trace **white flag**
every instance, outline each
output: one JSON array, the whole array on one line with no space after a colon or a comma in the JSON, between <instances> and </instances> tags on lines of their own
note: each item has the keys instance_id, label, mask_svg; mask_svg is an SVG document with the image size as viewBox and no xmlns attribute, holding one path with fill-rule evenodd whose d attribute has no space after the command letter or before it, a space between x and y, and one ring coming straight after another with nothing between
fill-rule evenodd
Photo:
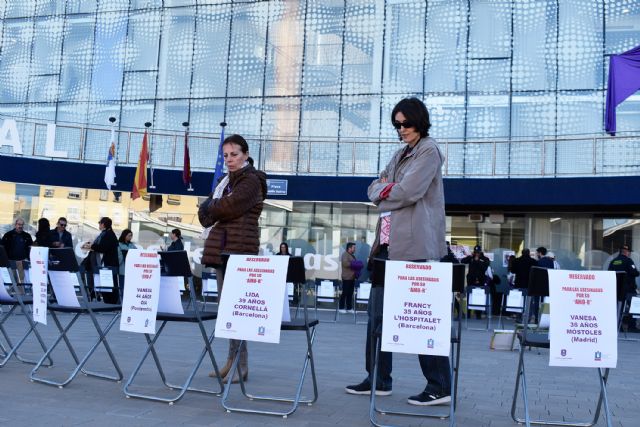
<instances>
[{"instance_id":1,"label":"white flag","mask_svg":"<svg viewBox=\"0 0 640 427\"><path fill-rule=\"evenodd\" d=\"M115 158L115 131L113 128L111 131L111 140L108 151L107 161L104 178L104 181L108 190L111 190L111 186L116 185L115 180L116 174L115 167L116 163Z\"/></svg>"}]
</instances>

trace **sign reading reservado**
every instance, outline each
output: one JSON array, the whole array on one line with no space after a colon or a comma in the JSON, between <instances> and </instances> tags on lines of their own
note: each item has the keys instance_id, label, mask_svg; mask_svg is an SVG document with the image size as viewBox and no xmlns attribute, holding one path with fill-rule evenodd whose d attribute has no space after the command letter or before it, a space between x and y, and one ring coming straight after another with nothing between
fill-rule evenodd
<instances>
[{"instance_id":1,"label":"sign reading reservado","mask_svg":"<svg viewBox=\"0 0 640 427\"><path fill-rule=\"evenodd\" d=\"M548 270L550 298L553 302L550 312L550 353L549 366L555 366L615 368L617 363L616 278L614 271L586 271Z\"/></svg>"},{"instance_id":2,"label":"sign reading reservado","mask_svg":"<svg viewBox=\"0 0 640 427\"><path fill-rule=\"evenodd\" d=\"M386 261L385 278L382 340L382 351L448 356L450 351L451 329L452 273L452 263L417 263L402 261Z\"/></svg>"},{"instance_id":3,"label":"sign reading reservado","mask_svg":"<svg viewBox=\"0 0 640 427\"><path fill-rule=\"evenodd\" d=\"M215 336L232 339L275 343L279 343L284 301L283 297L286 293L286 279L289 257L280 256L231 255L228 262L218 312L218 317L215 328Z\"/></svg>"}]
</instances>

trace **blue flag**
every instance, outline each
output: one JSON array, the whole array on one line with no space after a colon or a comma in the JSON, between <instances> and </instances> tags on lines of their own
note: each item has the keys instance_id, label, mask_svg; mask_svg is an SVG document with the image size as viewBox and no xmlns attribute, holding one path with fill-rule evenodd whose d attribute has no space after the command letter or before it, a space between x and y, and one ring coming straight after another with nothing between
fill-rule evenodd
<instances>
[{"instance_id":1,"label":"blue flag","mask_svg":"<svg viewBox=\"0 0 640 427\"><path fill-rule=\"evenodd\" d=\"M223 155L223 149L222 149L224 138L224 125L221 124L221 128L220 141L216 160L215 169L212 185L211 192L215 191L215 189L219 181L223 174L223 168L224 164Z\"/></svg>"}]
</instances>

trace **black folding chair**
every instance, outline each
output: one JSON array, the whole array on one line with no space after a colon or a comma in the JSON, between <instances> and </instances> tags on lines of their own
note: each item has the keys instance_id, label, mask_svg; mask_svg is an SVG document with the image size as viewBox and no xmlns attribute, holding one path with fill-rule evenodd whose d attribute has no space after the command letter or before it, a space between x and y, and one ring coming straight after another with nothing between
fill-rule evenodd
<instances>
[{"instance_id":1,"label":"black folding chair","mask_svg":"<svg viewBox=\"0 0 640 427\"><path fill-rule=\"evenodd\" d=\"M312 348L318 323L317 319L309 321L306 297L307 292L304 288L302 293L303 319L282 323L281 331L297 331L305 333L307 346L304 362L299 377L294 396L273 396L252 394L248 392L239 369L240 348L247 343L243 340L235 355L232 366L227 377L226 385L222 400L223 407L229 412L235 411L240 412L281 416L285 418L295 412L301 402L310 406L318 399L318 390ZM232 374L237 371L240 388L244 397L250 400L267 401L291 404L284 410L263 410L244 408L230 405L228 401L229 395L232 385ZM289 260L287 279L296 284L304 284L306 280L303 258L292 256ZM313 398L302 398L302 391L307 370L310 366L313 391ZM223 261L228 261L228 255Z\"/></svg>"},{"instance_id":2,"label":"black folding chair","mask_svg":"<svg viewBox=\"0 0 640 427\"><path fill-rule=\"evenodd\" d=\"M511 416L514 421L520 424L524 423L527 427L531 425L550 425L584 427L589 427L597 424L603 403L604 403L607 426L611 426L610 414L608 404L606 384L610 369L597 368L600 387L600 392L592 421L575 421L531 419L529 412L529 404L526 377L525 347L550 348L550 341L547 332L541 333L529 332L529 325L525 322L522 330L518 332L518 338L520 342L519 359L511 411ZM528 319L531 303L531 298L549 296L549 288L548 272L546 268L534 266L530 271L528 292L525 301L525 310L524 319ZM520 387L522 387L522 396L524 407L524 419L516 416L516 409ZM618 284L622 275L616 275Z\"/></svg>"},{"instance_id":3,"label":"black folding chair","mask_svg":"<svg viewBox=\"0 0 640 427\"><path fill-rule=\"evenodd\" d=\"M617 290L618 312L617 330L619 335L619 340L626 341L640 341L638 338L632 338L628 336L628 332L623 327L623 320L626 316L630 322L635 322L640 316L640 312L633 312L631 307L633 299L640 299L640 296L634 296L631 298L627 299L624 280L626 280L626 273L620 270L617 275ZM621 332L623 336L620 336Z\"/></svg>"},{"instance_id":4,"label":"black folding chair","mask_svg":"<svg viewBox=\"0 0 640 427\"><path fill-rule=\"evenodd\" d=\"M356 324L367 324L366 318L364 321L358 321L358 314L362 313L366 315L367 311L370 293L372 285L370 282L360 282L357 286L354 291L354 302L353 306L354 310L354 320ZM364 307L364 310L358 310L358 306Z\"/></svg>"},{"instance_id":5,"label":"black folding chair","mask_svg":"<svg viewBox=\"0 0 640 427\"><path fill-rule=\"evenodd\" d=\"M203 268L202 275L202 292L203 310L206 311L207 302L207 298L213 299L212 304L218 304L220 296L218 295L217 284L217 279L215 271L205 271Z\"/></svg>"},{"instance_id":6,"label":"black folding chair","mask_svg":"<svg viewBox=\"0 0 640 427\"><path fill-rule=\"evenodd\" d=\"M108 304L100 302L89 301L85 288L82 284L77 261L72 248L49 249L49 272L59 272L68 276L70 280L64 280L52 285L54 296L56 286L71 288L70 293L75 292L73 282L77 283L80 293L73 301L62 301L59 295L55 296L56 302L48 305L48 309L59 331L58 336L31 372L30 377L31 381L57 386L62 388L70 383L80 371L89 376L120 382L123 378L123 374L109 345L106 336L119 317L121 309L121 304ZM76 365L67 378L62 381L47 379L37 374L44 362L63 339ZM98 335L98 339L80 360L67 334L82 314L87 314L93 324ZM87 370L83 367L101 344L103 345L116 372L116 376ZM109 314L114 314L105 327L101 327L96 317L96 313ZM66 313L73 314L72 319L63 327L56 313Z\"/></svg>"},{"instance_id":7,"label":"black folding chair","mask_svg":"<svg viewBox=\"0 0 640 427\"><path fill-rule=\"evenodd\" d=\"M336 291L336 284L334 280L315 278L315 299L314 306L316 319L318 319L318 303L330 303L334 305L334 316L333 320L327 320L327 322L336 323L338 318L339 300L340 297Z\"/></svg>"},{"instance_id":8,"label":"black folding chair","mask_svg":"<svg viewBox=\"0 0 640 427\"><path fill-rule=\"evenodd\" d=\"M5 341L0 340L0 349L3 353L0 362L0 367L4 367L13 355L23 363L35 364L38 361L22 357L18 352L19 349L29 336L33 332L44 353L46 350L46 346L41 336L36 328L37 324L33 321L32 316L27 307L33 305L33 300L32 296L20 295L14 273L11 268L5 249L0 244L0 269L2 269L2 279L3 284L0 284L0 306L10 308L7 312L2 314L0 318L0 331ZM12 341L4 325L19 306L22 311L22 314L28 323L29 326L25 333L14 343ZM51 366L52 362L49 357L46 366Z\"/></svg>"},{"instance_id":9,"label":"black folding chair","mask_svg":"<svg viewBox=\"0 0 640 427\"><path fill-rule=\"evenodd\" d=\"M449 418L451 426L455 425L455 411L457 404L458 377L459 371L462 325L461 312L459 308L455 317L456 324L452 323L451 332L450 364L451 386L450 392L452 401L448 413L438 412L425 412L395 411L378 407L376 403L376 392L371 392L370 399L369 417L372 425L380 427L389 425L383 424L377 419L377 414L447 419ZM455 294L464 292L465 264L452 264L452 277L451 288L453 295L451 305L452 314L455 310ZM382 330L380 326L375 333L375 346L375 357L371 376L372 380L371 390L376 390L378 366L381 347ZM384 287L385 268L386 260L375 259L372 286L377 287ZM371 300L371 305L376 306L375 302ZM372 298L377 297L374 292Z\"/></svg>"},{"instance_id":10,"label":"black folding chair","mask_svg":"<svg viewBox=\"0 0 640 427\"><path fill-rule=\"evenodd\" d=\"M181 399L187 391L191 391L219 396L222 392L223 386L216 361L211 346L214 339L214 329L208 335L203 322L217 319L217 312L199 310L197 305L192 273L186 251L173 251L169 252L159 252L162 262L162 276L188 278L191 310L185 310L181 313L158 312L156 318L161 324L158 330L152 338L150 334L144 333L147 343L147 347L124 387L124 392L127 398L133 397L138 398L169 403L171 405ZM158 353L155 346L165 327L169 322L196 323L198 327L204 346L182 386L169 383L162 367ZM149 354L153 357L158 373L164 385L170 390L178 390L177 394L168 397L145 393L132 391L132 385ZM216 375L220 390L206 389L191 387L192 381L199 369L204 359L208 355ZM182 306L179 291L172 298L177 298L176 305Z\"/></svg>"},{"instance_id":11,"label":"black folding chair","mask_svg":"<svg viewBox=\"0 0 640 427\"><path fill-rule=\"evenodd\" d=\"M465 319L465 328L469 330L489 330L491 327L491 319L492 315L491 310L492 310L490 289L488 286L467 286L466 290L467 298L467 307ZM470 314L470 310L475 310L484 311L486 315L486 329L476 328L468 328L468 321ZM476 303L472 302L472 294L476 293L484 294L484 303Z\"/></svg>"}]
</instances>

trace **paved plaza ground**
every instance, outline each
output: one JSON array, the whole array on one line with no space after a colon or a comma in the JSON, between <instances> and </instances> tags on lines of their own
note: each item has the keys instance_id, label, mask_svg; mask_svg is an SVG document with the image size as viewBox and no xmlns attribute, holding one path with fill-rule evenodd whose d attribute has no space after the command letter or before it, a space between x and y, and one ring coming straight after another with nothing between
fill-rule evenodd
<instances>
[{"instance_id":1,"label":"paved plaza ground","mask_svg":"<svg viewBox=\"0 0 640 427\"><path fill-rule=\"evenodd\" d=\"M347 395L344 391L345 385L359 382L365 377L364 362L365 325L354 323L352 316L342 315L337 323L322 322L318 327L314 351L319 387L319 400L312 406L301 406L290 418L225 412L218 397L190 392L174 405L137 399L126 399L122 385L81 375L63 389L28 381L31 366L13 360L0 370L0 424L14 426L90 425L95 426L243 426L369 426L367 397ZM490 351L489 346L491 335L488 331L464 330L459 385L459 404L456 417L458 426L515 426L509 415L513 392L518 351ZM531 415L564 418L590 417L597 398L598 377L594 369L548 368L548 351L528 351L528 384L533 407ZM280 345L249 343L250 368L248 385L258 392L263 389L275 393L292 391L305 351L304 334L296 332L283 333ZM618 368L612 371L609 381L609 398L614 426L640 426L639 356L640 342L619 341ZM169 377L181 382L201 348L201 340L195 325L168 325L159 348ZM421 391L425 384L415 355L395 354L394 359L394 383L392 396L378 398L382 406L403 409L416 409L406 404L406 398ZM145 348L144 335L120 332L116 326L108 336L126 379ZM448 421L436 419L387 417L381 419L392 425L448 426ZM161 393L164 389L148 364L140 376L140 390ZM72 336L82 349L94 335L89 319L82 318ZM67 353L61 350L54 353L55 368L41 370L42 374L61 378L61 369L72 367ZM213 346L218 363L224 364L228 341L216 339ZM14 315L8 322L12 337L26 323L21 315ZM49 317L49 326L38 326L47 343L53 341L55 326ZM89 364L90 369L106 365L105 352L101 348ZM214 382L206 375L210 368L204 364L197 377L196 384L208 385ZM232 392L234 403L243 404L237 385ZM36 346L28 341L24 353L34 354ZM474 320L468 325L481 328L486 323ZM320 312L320 320L330 320L330 313ZM601 416L598 426L607 425ZM107 316L98 316L103 324Z\"/></svg>"}]
</instances>

